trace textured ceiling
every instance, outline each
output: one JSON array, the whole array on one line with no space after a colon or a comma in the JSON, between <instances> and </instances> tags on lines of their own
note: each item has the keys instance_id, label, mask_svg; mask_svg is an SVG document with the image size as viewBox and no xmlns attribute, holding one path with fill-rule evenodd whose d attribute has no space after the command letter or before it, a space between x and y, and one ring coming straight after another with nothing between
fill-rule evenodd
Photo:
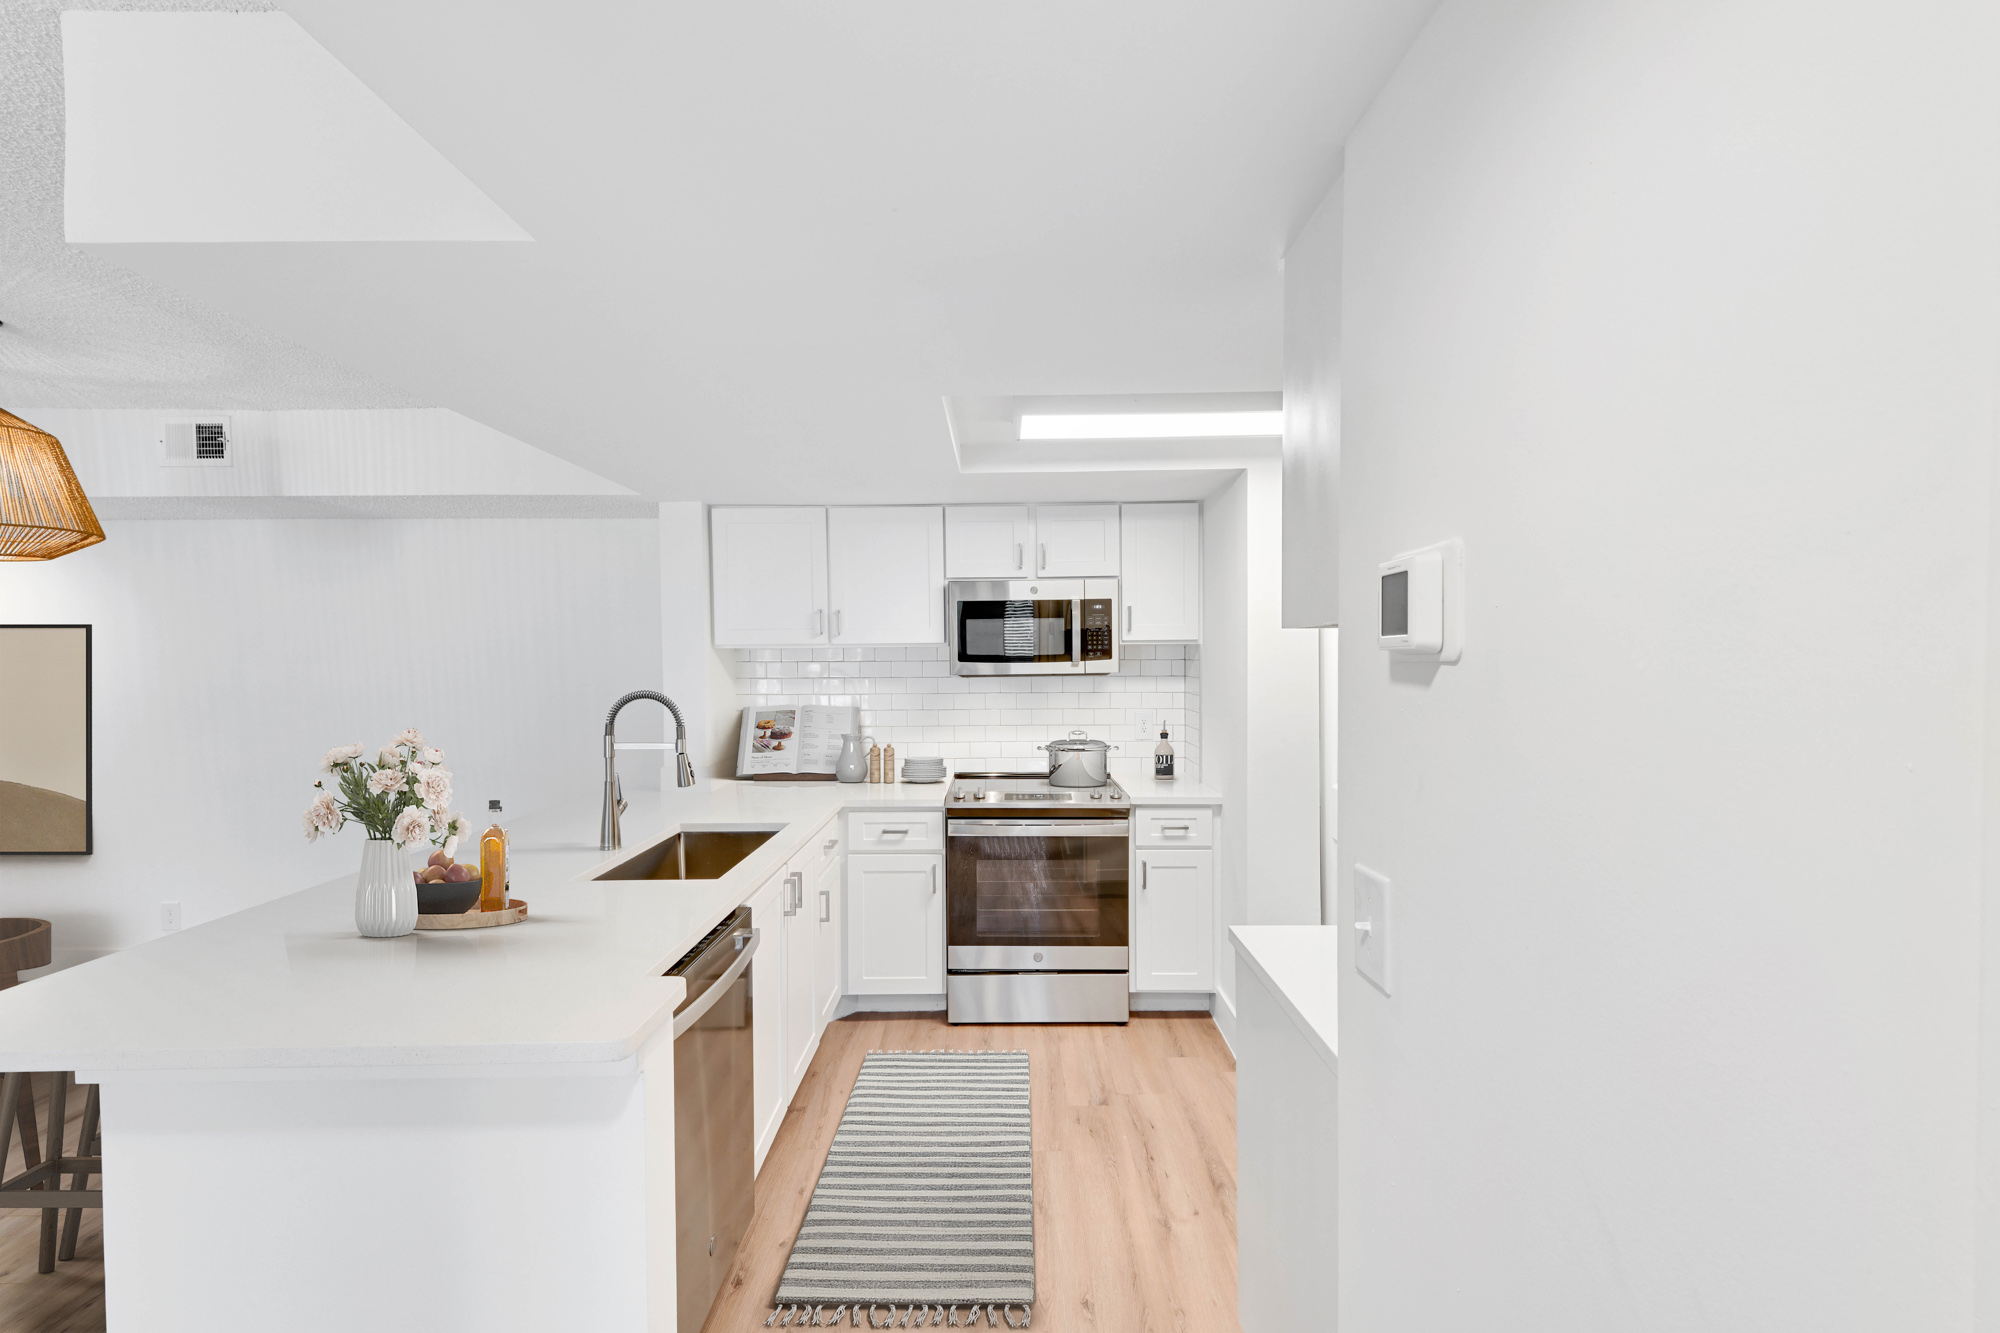
<instances>
[{"instance_id":1,"label":"textured ceiling","mask_svg":"<svg viewBox=\"0 0 2000 1333\"><path fill-rule=\"evenodd\" d=\"M225 312L66 245L62 235L64 136L60 0L0 0L0 405L43 407L182 407L254 409L423 406L408 394ZM139 3L93 3L103 9L271 9L257 0L228 3Z\"/></svg>"}]
</instances>

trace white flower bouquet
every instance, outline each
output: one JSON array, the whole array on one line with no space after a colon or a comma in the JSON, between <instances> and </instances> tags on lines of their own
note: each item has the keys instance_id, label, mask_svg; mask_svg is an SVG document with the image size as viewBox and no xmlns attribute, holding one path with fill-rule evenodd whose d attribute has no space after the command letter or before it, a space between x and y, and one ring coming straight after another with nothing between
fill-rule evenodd
<instances>
[{"instance_id":1,"label":"white flower bouquet","mask_svg":"<svg viewBox=\"0 0 2000 1333\"><path fill-rule=\"evenodd\" d=\"M452 778L440 750L425 744L416 729L407 729L380 748L373 762L362 759L364 748L357 743L335 747L323 758L322 771L332 777L335 789L329 791L324 778L313 783L318 793L303 815L304 831L308 841L339 832L350 819L363 825L371 839L390 841L403 849L428 841L442 848L449 858L467 828L460 812L448 810L452 794Z\"/></svg>"}]
</instances>

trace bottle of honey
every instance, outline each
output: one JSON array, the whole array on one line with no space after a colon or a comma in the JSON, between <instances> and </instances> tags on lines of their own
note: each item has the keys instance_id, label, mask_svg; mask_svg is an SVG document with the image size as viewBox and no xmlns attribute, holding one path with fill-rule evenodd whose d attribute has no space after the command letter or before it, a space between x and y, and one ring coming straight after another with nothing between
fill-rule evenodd
<instances>
[{"instance_id":1,"label":"bottle of honey","mask_svg":"<svg viewBox=\"0 0 2000 1333\"><path fill-rule=\"evenodd\" d=\"M480 837L481 890L477 909L483 912L505 910L508 904L507 836L497 820ZM497 816L499 801L492 801L488 807Z\"/></svg>"}]
</instances>

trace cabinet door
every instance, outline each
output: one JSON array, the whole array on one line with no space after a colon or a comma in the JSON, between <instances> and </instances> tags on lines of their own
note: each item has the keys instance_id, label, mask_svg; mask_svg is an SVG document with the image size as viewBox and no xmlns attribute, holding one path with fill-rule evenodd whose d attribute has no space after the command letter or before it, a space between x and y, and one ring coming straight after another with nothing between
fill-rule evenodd
<instances>
[{"instance_id":1,"label":"cabinet door","mask_svg":"<svg viewBox=\"0 0 2000 1333\"><path fill-rule=\"evenodd\" d=\"M839 834L840 824L836 821L823 832L818 841L821 860L813 894L808 902L815 910L816 943L814 973L814 989L817 1008L816 1025L821 1032L832 1018L843 992L845 906L842 893L844 864Z\"/></svg>"},{"instance_id":2,"label":"cabinet door","mask_svg":"<svg viewBox=\"0 0 2000 1333\"><path fill-rule=\"evenodd\" d=\"M838 507L828 510L829 611L833 643L855 645L936 644L944 641L944 519L941 507L896 506L892 507Z\"/></svg>"},{"instance_id":3,"label":"cabinet door","mask_svg":"<svg viewBox=\"0 0 2000 1333\"><path fill-rule=\"evenodd\" d=\"M783 1116L786 1103L785 1072L781 1026L783 986L783 892L786 875L781 871L750 900L753 927L759 932L758 950L752 961L753 1093L756 1168L760 1168Z\"/></svg>"},{"instance_id":4,"label":"cabinet door","mask_svg":"<svg viewBox=\"0 0 2000 1333\"><path fill-rule=\"evenodd\" d=\"M1201 584L1200 507L1198 502L1131 504L1121 506L1122 588L1125 642L1199 641L1201 633Z\"/></svg>"},{"instance_id":5,"label":"cabinet door","mask_svg":"<svg viewBox=\"0 0 2000 1333\"><path fill-rule=\"evenodd\" d=\"M1036 570L1037 577L1119 576L1120 572L1120 538L1119 505L1038 506L1035 510Z\"/></svg>"},{"instance_id":6,"label":"cabinet door","mask_svg":"<svg viewBox=\"0 0 2000 1333\"><path fill-rule=\"evenodd\" d=\"M784 875L787 898L785 902L782 1016L786 1100L795 1092L817 1048L819 1030L814 975L817 940L817 913L811 890L817 862L816 848L809 848L790 862Z\"/></svg>"},{"instance_id":7,"label":"cabinet door","mask_svg":"<svg viewBox=\"0 0 2000 1333\"><path fill-rule=\"evenodd\" d=\"M947 577L954 579L1006 579L1030 577L1032 571L1034 536L1031 510L1026 506L950 506L945 511Z\"/></svg>"},{"instance_id":8,"label":"cabinet door","mask_svg":"<svg viewBox=\"0 0 2000 1333\"><path fill-rule=\"evenodd\" d=\"M1140 991L1212 992L1214 985L1214 853L1206 850L1158 850L1137 852L1132 990Z\"/></svg>"},{"instance_id":9,"label":"cabinet door","mask_svg":"<svg viewBox=\"0 0 2000 1333\"><path fill-rule=\"evenodd\" d=\"M942 994L945 989L943 882L944 857L939 854L873 854L849 856L847 884L849 916L848 988L855 994Z\"/></svg>"},{"instance_id":10,"label":"cabinet door","mask_svg":"<svg viewBox=\"0 0 2000 1333\"><path fill-rule=\"evenodd\" d=\"M826 513L824 508L754 508L720 507L710 511L713 639L718 646L812 645L828 643Z\"/></svg>"}]
</instances>

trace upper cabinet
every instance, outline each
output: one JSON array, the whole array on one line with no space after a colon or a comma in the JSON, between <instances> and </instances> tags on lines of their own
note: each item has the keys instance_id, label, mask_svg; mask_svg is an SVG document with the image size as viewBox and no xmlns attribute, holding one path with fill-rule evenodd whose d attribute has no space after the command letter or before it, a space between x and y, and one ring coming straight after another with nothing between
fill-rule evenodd
<instances>
[{"instance_id":1,"label":"upper cabinet","mask_svg":"<svg viewBox=\"0 0 2000 1333\"><path fill-rule=\"evenodd\" d=\"M1122 508L1122 596L1124 604L1124 638L1127 642L1198 641L1201 636L1201 583L1200 506L1198 502L1126 504Z\"/></svg>"},{"instance_id":2,"label":"upper cabinet","mask_svg":"<svg viewBox=\"0 0 2000 1333\"><path fill-rule=\"evenodd\" d=\"M827 509L815 507L730 507L711 510L711 561L714 643L727 646L811 645L828 643Z\"/></svg>"},{"instance_id":3,"label":"upper cabinet","mask_svg":"<svg viewBox=\"0 0 2000 1333\"><path fill-rule=\"evenodd\" d=\"M827 557L831 642L837 645L914 645L944 642L945 519L942 507L883 506L879 507L836 507L827 511Z\"/></svg>"},{"instance_id":4,"label":"upper cabinet","mask_svg":"<svg viewBox=\"0 0 2000 1333\"><path fill-rule=\"evenodd\" d=\"M1035 576L1047 578L1120 575L1120 505L1041 505L1034 509Z\"/></svg>"},{"instance_id":5,"label":"upper cabinet","mask_svg":"<svg viewBox=\"0 0 2000 1333\"><path fill-rule=\"evenodd\" d=\"M717 507L710 512L713 640L717 646L894 645L937 644L944 639L944 516L940 506L878 507Z\"/></svg>"},{"instance_id":6,"label":"upper cabinet","mask_svg":"<svg viewBox=\"0 0 2000 1333\"><path fill-rule=\"evenodd\" d=\"M948 579L1009 579L1034 577L1034 528L1031 508L1024 506L952 506L945 509L946 561Z\"/></svg>"}]
</instances>

